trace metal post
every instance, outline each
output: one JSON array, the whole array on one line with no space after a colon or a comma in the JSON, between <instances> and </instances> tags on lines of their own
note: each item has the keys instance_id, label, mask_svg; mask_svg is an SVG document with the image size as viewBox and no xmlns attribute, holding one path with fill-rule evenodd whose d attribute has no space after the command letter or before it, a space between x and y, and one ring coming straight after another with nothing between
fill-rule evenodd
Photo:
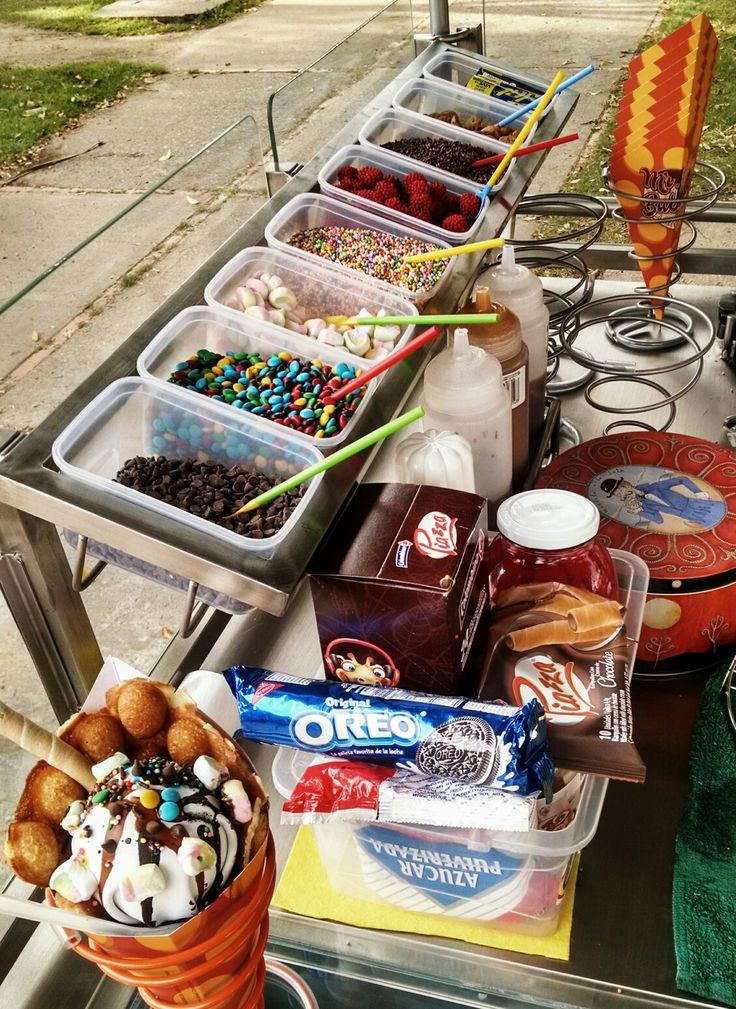
<instances>
[{"instance_id":1,"label":"metal post","mask_svg":"<svg viewBox=\"0 0 736 1009\"><path fill-rule=\"evenodd\" d=\"M430 28L431 34L435 37L439 37L449 35L450 31L449 4L449 0L430 0L429 6L430 20Z\"/></svg>"}]
</instances>

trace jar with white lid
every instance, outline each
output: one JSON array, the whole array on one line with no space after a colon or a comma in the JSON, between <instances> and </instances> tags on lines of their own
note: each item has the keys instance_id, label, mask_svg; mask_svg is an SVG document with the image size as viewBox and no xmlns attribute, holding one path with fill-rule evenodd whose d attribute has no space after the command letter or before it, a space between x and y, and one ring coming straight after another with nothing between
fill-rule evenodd
<instances>
[{"instance_id":1,"label":"jar with white lid","mask_svg":"<svg viewBox=\"0 0 736 1009\"><path fill-rule=\"evenodd\" d=\"M491 604L502 590L521 585L557 582L583 589L608 598L617 598L619 588L611 554L597 535L600 517L597 507L584 496L563 490L543 488L512 495L499 506L496 519L498 534L489 545L488 554Z\"/></svg>"}]
</instances>

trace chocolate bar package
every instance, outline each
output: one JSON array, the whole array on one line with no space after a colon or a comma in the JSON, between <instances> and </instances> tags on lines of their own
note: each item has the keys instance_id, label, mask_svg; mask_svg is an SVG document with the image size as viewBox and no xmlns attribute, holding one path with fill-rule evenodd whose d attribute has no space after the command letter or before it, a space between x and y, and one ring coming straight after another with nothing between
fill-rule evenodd
<instances>
[{"instance_id":1,"label":"chocolate bar package","mask_svg":"<svg viewBox=\"0 0 736 1009\"><path fill-rule=\"evenodd\" d=\"M379 764L404 766L423 774L459 779L470 784L487 785L525 796L543 791L551 798L554 770L548 754L544 711L535 699L521 707L484 703L459 697L430 696L403 690L345 684L297 677L257 667L237 665L223 673L236 698L244 736L255 741Z\"/></svg>"},{"instance_id":2,"label":"chocolate bar package","mask_svg":"<svg viewBox=\"0 0 736 1009\"><path fill-rule=\"evenodd\" d=\"M622 604L581 589L553 581L510 588L499 594L492 615L487 669L480 697L520 705L536 699L546 711L551 754L556 766L633 781L644 781L646 770L633 741L633 724L628 679L628 646Z\"/></svg>"},{"instance_id":3,"label":"chocolate bar package","mask_svg":"<svg viewBox=\"0 0 736 1009\"><path fill-rule=\"evenodd\" d=\"M397 686L439 694L470 694L480 677L473 664L474 641L481 640L488 625L487 588L483 558L487 528L486 499L473 494L429 486L398 484L367 484L359 487L337 520L310 567L310 583L327 679L377 686Z\"/></svg>"}]
</instances>

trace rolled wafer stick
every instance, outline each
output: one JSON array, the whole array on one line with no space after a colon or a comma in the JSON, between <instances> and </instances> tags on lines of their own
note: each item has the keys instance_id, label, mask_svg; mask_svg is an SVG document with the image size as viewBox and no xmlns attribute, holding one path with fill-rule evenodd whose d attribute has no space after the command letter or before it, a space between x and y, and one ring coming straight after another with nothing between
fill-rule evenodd
<instances>
[{"instance_id":1,"label":"rolled wafer stick","mask_svg":"<svg viewBox=\"0 0 736 1009\"><path fill-rule=\"evenodd\" d=\"M602 630L601 637L607 636L622 625L623 617L621 604L611 600L578 606L570 611L567 618L571 629L577 632L579 637L591 638L593 633Z\"/></svg>"},{"instance_id":2,"label":"rolled wafer stick","mask_svg":"<svg viewBox=\"0 0 736 1009\"><path fill-rule=\"evenodd\" d=\"M511 587L502 591L496 601L495 608L499 609L521 603L536 603L542 600L553 597L563 588L562 583L552 582L525 584Z\"/></svg>"},{"instance_id":3,"label":"rolled wafer stick","mask_svg":"<svg viewBox=\"0 0 736 1009\"><path fill-rule=\"evenodd\" d=\"M91 762L81 753L55 735L6 705L0 701L0 734L14 742L27 752L39 758L68 775L89 791L95 791L97 787L91 771Z\"/></svg>"},{"instance_id":4,"label":"rolled wafer stick","mask_svg":"<svg viewBox=\"0 0 736 1009\"><path fill-rule=\"evenodd\" d=\"M510 632L506 638L509 647L514 651L529 651L534 649L556 644L569 644L580 640L578 633L572 629L567 619L536 624Z\"/></svg>"}]
</instances>

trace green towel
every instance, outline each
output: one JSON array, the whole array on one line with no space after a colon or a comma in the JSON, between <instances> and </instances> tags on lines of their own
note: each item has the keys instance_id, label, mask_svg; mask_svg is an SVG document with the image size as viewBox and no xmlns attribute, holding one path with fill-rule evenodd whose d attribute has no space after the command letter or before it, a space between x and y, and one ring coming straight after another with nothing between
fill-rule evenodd
<instances>
[{"instance_id":1,"label":"green towel","mask_svg":"<svg viewBox=\"0 0 736 1009\"><path fill-rule=\"evenodd\" d=\"M712 675L704 690L694 734L691 753L690 794L677 836L673 892L673 915L678 989L736 1006L736 739L726 715L721 690L726 665Z\"/></svg>"}]
</instances>

